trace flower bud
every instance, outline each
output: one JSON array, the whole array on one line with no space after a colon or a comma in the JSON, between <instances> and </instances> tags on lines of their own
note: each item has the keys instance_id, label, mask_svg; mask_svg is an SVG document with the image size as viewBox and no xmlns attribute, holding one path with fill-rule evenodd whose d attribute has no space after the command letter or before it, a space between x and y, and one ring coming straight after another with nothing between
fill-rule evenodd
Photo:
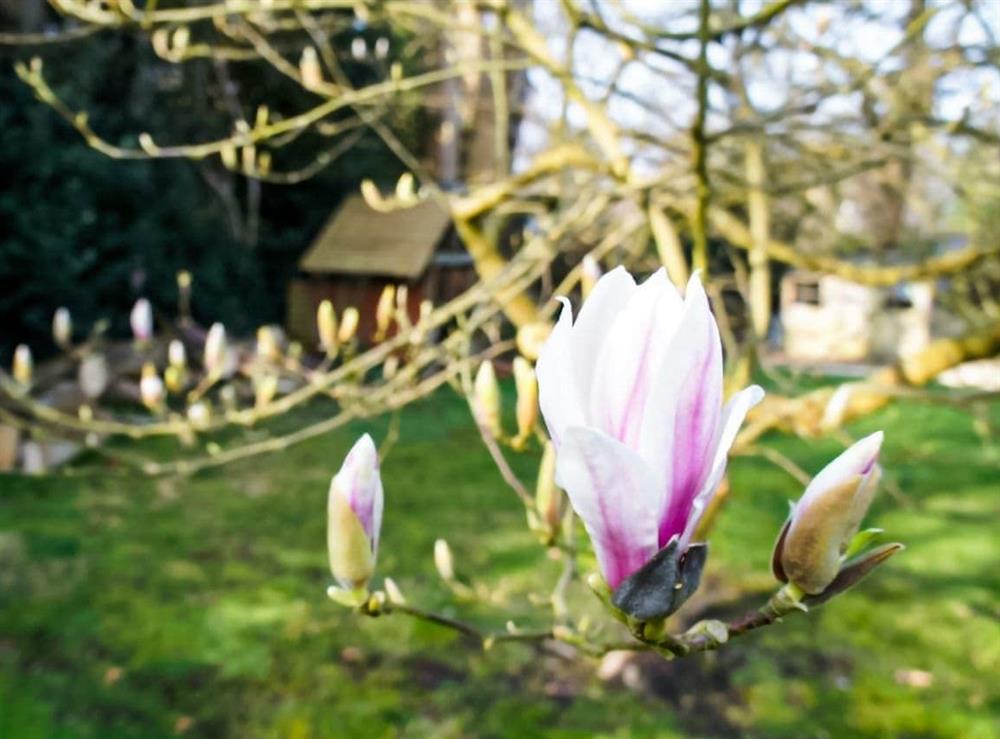
<instances>
[{"instance_id":1,"label":"flower bud","mask_svg":"<svg viewBox=\"0 0 1000 739\"><path fill-rule=\"evenodd\" d=\"M224 326L220 323L214 323L209 330L204 347L203 364L206 372L210 377L217 378L221 376L225 365L226 351L226 335Z\"/></svg>"},{"instance_id":2,"label":"flower bud","mask_svg":"<svg viewBox=\"0 0 1000 739\"><path fill-rule=\"evenodd\" d=\"M161 409L163 403L165 390L163 382L157 373L155 366L151 363L145 363L142 369L142 373L140 381L140 397L144 405L150 410L155 412Z\"/></svg>"},{"instance_id":3,"label":"flower bud","mask_svg":"<svg viewBox=\"0 0 1000 739\"><path fill-rule=\"evenodd\" d=\"M187 417L190 423L197 428L204 428L209 422L211 413L209 407L205 401L196 401L187 408Z\"/></svg>"},{"instance_id":4,"label":"flower bud","mask_svg":"<svg viewBox=\"0 0 1000 739\"><path fill-rule=\"evenodd\" d=\"M186 350L184 345L178 338L170 341L168 348L168 365L183 370L186 366Z\"/></svg>"},{"instance_id":5,"label":"flower bud","mask_svg":"<svg viewBox=\"0 0 1000 739\"><path fill-rule=\"evenodd\" d=\"M33 372L33 357L29 346L22 344L16 347L13 358L12 373L13 379L26 388L31 384Z\"/></svg>"},{"instance_id":6,"label":"flower bud","mask_svg":"<svg viewBox=\"0 0 1000 739\"><path fill-rule=\"evenodd\" d=\"M477 423L494 437L498 437L502 434L501 421L501 399L500 390L492 362L487 360L480 365L474 381L473 398L473 414Z\"/></svg>"},{"instance_id":7,"label":"flower bud","mask_svg":"<svg viewBox=\"0 0 1000 739\"><path fill-rule=\"evenodd\" d=\"M558 530L562 519L564 503L564 497L562 492L556 485L555 479L556 459L555 448L551 441L546 443L539 467L535 493L535 506L540 520L549 536L553 537Z\"/></svg>"},{"instance_id":8,"label":"flower bud","mask_svg":"<svg viewBox=\"0 0 1000 739\"><path fill-rule=\"evenodd\" d=\"M517 441L522 445L532 433L538 416L538 390L535 372L529 361L519 356L513 360L513 370L517 394L516 415L518 427Z\"/></svg>"},{"instance_id":9,"label":"flower bud","mask_svg":"<svg viewBox=\"0 0 1000 739\"><path fill-rule=\"evenodd\" d=\"M153 317L151 305L146 298L139 298L133 306L130 316L130 323L133 335L136 341L142 343L146 342L152 337L153 329Z\"/></svg>"},{"instance_id":10,"label":"flower bud","mask_svg":"<svg viewBox=\"0 0 1000 739\"><path fill-rule=\"evenodd\" d=\"M277 392L278 386L278 379L277 375L268 373L255 378L254 382L255 402L255 407L259 409L269 404L274 398Z\"/></svg>"},{"instance_id":11,"label":"flower bud","mask_svg":"<svg viewBox=\"0 0 1000 739\"><path fill-rule=\"evenodd\" d=\"M349 306L343 312L337 337L340 344L345 344L351 341L356 334L358 328L360 316L358 310L354 306Z\"/></svg>"},{"instance_id":12,"label":"flower bud","mask_svg":"<svg viewBox=\"0 0 1000 739\"><path fill-rule=\"evenodd\" d=\"M262 326L258 328L256 338L256 354L258 359L265 362L273 362L280 358L280 348L275 333L274 329L269 326Z\"/></svg>"},{"instance_id":13,"label":"flower bud","mask_svg":"<svg viewBox=\"0 0 1000 739\"><path fill-rule=\"evenodd\" d=\"M103 394L109 384L109 372L107 362L103 354L89 354L82 359L78 372L78 383L84 396L92 400L97 398Z\"/></svg>"},{"instance_id":14,"label":"flower bud","mask_svg":"<svg viewBox=\"0 0 1000 739\"><path fill-rule=\"evenodd\" d=\"M317 311L317 331L321 348L325 351L328 358L332 358L336 356L339 346L337 321L334 306L330 300L323 300L319 305Z\"/></svg>"},{"instance_id":15,"label":"flower bud","mask_svg":"<svg viewBox=\"0 0 1000 739\"><path fill-rule=\"evenodd\" d=\"M376 309L375 317L376 321L376 330L375 341L381 341L386 337L393 315L393 311L395 300L395 286L390 284L385 286L380 296Z\"/></svg>"},{"instance_id":16,"label":"flower bud","mask_svg":"<svg viewBox=\"0 0 1000 739\"><path fill-rule=\"evenodd\" d=\"M60 307L54 312L52 329L53 333L53 338L57 346L65 349L71 345L72 339L72 323L70 311L64 307Z\"/></svg>"},{"instance_id":17,"label":"flower bud","mask_svg":"<svg viewBox=\"0 0 1000 739\"><path fill-rule=\"evenodd\" d=\"M331 572L341 587L352 590L365 587L373 574L376 561L383 506L383 490L379 471L377 451L370 436L366 434L358 440L347 456L340 470L331 482L328 500L328 547Z\"/></svg>"},{"instance_id":18,"label":"flower bud","mask_svg":"<svg viewBox=\"0 0 1000 739\"><path fill-rule=\"evenodd\" d=\"M299 64L299 70L302 80L302 84L307 89L314 90L323 86L323 77L319 62L318 56L315 48L308 46L303 49Z\"/></svg>"},{"instance_id":19,"label":"flower bud","mask_svg":"<svg viewBox=\"0 0 1000 739\"><path fill-rule=\"evenodd\" d=\"M433 557L435 567L440 577L447 582L453 581L455 577L453 558L451 550L446 540L442 539L437 539L434 544Z\"/></svg>"},{"instance_id":20,"label":"flower bud","mask_svg":"<svg viewBox=\"0 0 1000 739\"><path fill-rule=\"evenodd\" d=\"M170 393L177 394L183 390L184 386L185 374L183 369L175 365L168 365L164 372L164 382L167 389Z\"/></svg>"},{"instance_id":21,"label":"flower bud","mask_svg":"<svg viewBox=\"0 0 1000 739\"><path fill-rule=\"evenodd\" d=\"M837 577L846 551L872 501L880 476L877 461L883 437L881 430L863 439L850 447L815 476L794 508L777 541L772 561L775 576L782 581L791 583L807 594L815 595L823 592Z\"/></svg>"},{"instance_id":22,"label":"flower bud","mask_svg":"<svg viewBox=\"0 0 1000 739\"><path fill-rule=\"evenodd\" d=\"M364 59L367 55L367 45L366 40L362 37L358 36L353 39L350 47L351 55L355 60L360 61Z\"/></svg>"},{"instance_id":23,"label":"flower bud","mask_svg":"<svg viewBox=\"0 0 1000 739\"><path fill-rule=\"evenodd\" d=\"M602 271L596 259L592 255L588 254L582 259L581 266L580 280L582 295L585 300L588 297L602 275Z\"/></svg>"}]
</instances>

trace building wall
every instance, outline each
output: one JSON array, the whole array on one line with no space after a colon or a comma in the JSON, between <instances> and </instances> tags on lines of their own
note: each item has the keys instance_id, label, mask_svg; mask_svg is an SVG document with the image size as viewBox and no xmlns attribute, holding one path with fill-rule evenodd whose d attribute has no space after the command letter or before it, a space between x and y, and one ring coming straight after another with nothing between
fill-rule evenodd
<instances>
[{"instance_id":1,"label":"building wall","mask_svg":"<svg viewBox=\"0 0 1000 739\"><path fill-rule=\"evenodd\" d=\"M795 271L786 275L781 284L781 320L783 332L783 347L788 358L802 361L887 362L922 348L931 341L931 320L933 309L933 287L923 283L906 285L903 290L878 288L861 285L838 277Z\"/></svg>"}]
</instances>

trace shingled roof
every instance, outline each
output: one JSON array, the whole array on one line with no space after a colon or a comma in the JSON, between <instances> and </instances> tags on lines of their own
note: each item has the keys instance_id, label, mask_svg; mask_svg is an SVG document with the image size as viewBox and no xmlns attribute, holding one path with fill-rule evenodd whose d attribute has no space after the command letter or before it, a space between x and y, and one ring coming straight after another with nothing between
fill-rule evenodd
<instances>
[{"instance_id":1,"label":"shingled roof","mask_svg":"<svg viewBox=\"0 0 1000 739\"><path fill-rule=\"evenodd\" d=\"M359 195L348 198L327 223L313 244L301 259L299 266L302 271L315 274L351 274L380 275L411 279L418 277L426 270L439 243L450 225L449 215L434 201L425 201L411 208L384 213L371 209Z\"/></svg>"}]
</instances>

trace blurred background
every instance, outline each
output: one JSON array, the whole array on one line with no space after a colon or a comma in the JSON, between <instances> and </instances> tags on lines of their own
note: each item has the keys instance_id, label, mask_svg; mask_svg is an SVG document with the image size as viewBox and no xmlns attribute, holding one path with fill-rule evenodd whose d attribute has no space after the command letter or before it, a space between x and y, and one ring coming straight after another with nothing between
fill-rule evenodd
<instances>
[{"instance_id":1,"label":"blurred background","mask_svg":"<svg viewBox=\"0 0 1000 739\"><path fill-rule=\"evenodd\" d=\"M0 638L0 737L687 737L1000 737L1000 546L996 534L1000 511L1000 4L992 0L393 0L50 0L0 0ZM511 360L535 360L563 294L578 306L600 274L619 264L642 276L662 267L679 287L699 269L721 329L729 390L757 381L769 391L740 436L712 523L711 554L701 591L676 617L677 628L755 608L775 589L768 564L775 535L809 477L861 435L883 428L885 481L868 520L908 547L868 581L815 612L683 661L618 650L592 658L563 643L482 646L427 622L353 615L326 599L325 500L329 481L360 432L379 442L387 505L378 569L419 605L487 627L550 628L568 554L553 542L568 533L533 497L546 436L536 417L524 422ZM475 371L487 360L496 366L503 398L500 425L490 433L475 412ZM607 619L586 587L576 581L563 592L580 625ZM449 540L466 591L440 578L431 557L436 538ZM577 570L591 572L595 560L584 550Z\"/></svg>"}]
</instances>

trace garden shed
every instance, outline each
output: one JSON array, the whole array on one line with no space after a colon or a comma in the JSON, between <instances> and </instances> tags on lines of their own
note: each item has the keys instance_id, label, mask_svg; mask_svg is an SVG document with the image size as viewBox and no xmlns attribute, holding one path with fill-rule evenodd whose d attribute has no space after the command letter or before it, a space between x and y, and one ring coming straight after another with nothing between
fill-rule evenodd
<instances>
[{"instance_id":1,"label":"garden shed","mask_svg":"<svg viewBox=\"0 0 1000 739\"><path fill-rule=\"evenodd\" d=\"M359 196L351 196L334 213L299 262L299 274L289 285L287 325L290 335L310 346L316 343L315 315L319 302L330 299L339 314L348 306L356 307L361 315L358 334L362 341L369 341L374 332L374 314L379 297L386 285L406 285L408 289L408 307L411 320L417 320L421 301L428 299L438 305L461 293L475 282L473 262L455 233L449 215L435 201L427 200L408 208L384 212L373 209Z\"/></svg>"}]
</instances>

